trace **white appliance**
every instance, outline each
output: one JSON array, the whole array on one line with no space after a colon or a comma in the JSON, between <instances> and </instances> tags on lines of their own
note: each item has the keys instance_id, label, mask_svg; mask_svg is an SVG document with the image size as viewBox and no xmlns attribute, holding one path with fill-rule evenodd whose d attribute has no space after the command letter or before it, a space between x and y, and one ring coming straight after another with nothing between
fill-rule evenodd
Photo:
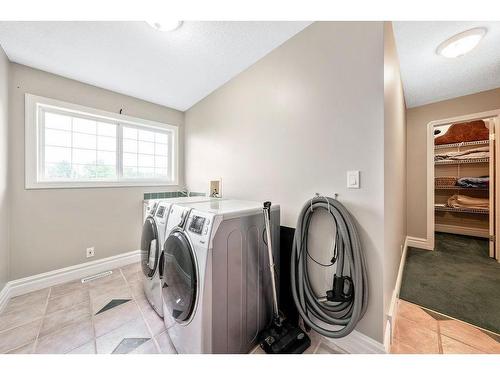
<instances>
[{"instance_id":1,"label":"white appliance","mask_svg":"<svg viewBox=\"0 0 500 375\"><path fill-rule=\"evenodd\" d=\"M172 205L168 226L172 228L166 239L164 247L162 287L164 320L173 344L179 353L247 353L257 344L258 334L270 321L272 314L272 293L269 287L270 275L268 268L267 249L263 241L264 220L261 203L235 200L220 200L208 202L176 205ZM279 205L271 208L271 222L275 263L279 265Z\"/></svg>"},{"instance_id":2,"label":"white appliance","mask_svg":"<svg viewBox=\"0 0 500 375\"><path fill-rule=\"evenodd\" d=\"M160 276L161 272L160 265L160 261L162 254L166 231L166 227L171 205L175 203L188 202L199 202L214 199L207 197L200 196L196 197L187 197L159 199L144 201L145 212L147 213L143 223L141 242L141 265L143 273L143 288L146 296L153 309L163 318L163 311L161 287Z\"/></svg>"}]
</instances>

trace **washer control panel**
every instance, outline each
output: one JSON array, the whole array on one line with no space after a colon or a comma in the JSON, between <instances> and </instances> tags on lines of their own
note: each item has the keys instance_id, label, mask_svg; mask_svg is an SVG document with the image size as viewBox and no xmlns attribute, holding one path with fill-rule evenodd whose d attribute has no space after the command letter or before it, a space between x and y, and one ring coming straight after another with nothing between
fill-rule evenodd
<instances>
[{"instance_id":1,"label":"washer control panel","mask_svg":"<svg viewBox=\"0 0 500 375\"><path fill-rule=\"evenodd\" d=\"M166 207L162 205L160 205L157 210L156 212L156 216L160 218L163 218L165 213Z\"/></svg>"},{"instance_id":2,"label":"washer control panel","mask_svg":"<svg viewBox=\"0 0 500 375\"><path fill-rule=\"evenodd\" d=\"M203 229L206 219L203 217L194 215L192 218L188 229L192 232L201 235L203 231Z\"/></svg>"}]
</instances>

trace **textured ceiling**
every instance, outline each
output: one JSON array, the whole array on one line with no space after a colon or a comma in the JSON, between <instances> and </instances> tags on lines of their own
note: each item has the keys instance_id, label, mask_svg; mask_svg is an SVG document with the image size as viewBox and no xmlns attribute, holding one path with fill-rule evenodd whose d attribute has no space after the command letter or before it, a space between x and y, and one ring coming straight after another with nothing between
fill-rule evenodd
<instances>
[{"instance_id":1,"label":"textured ceiling","mask_svg":"<svg viewBox=\"0 0 500 375\"><path fill-rule=\"evenodd\" d=\"M401 73L407 106L413 107L500 87L500 22L394 22L394 30L401 68ZM484 27L489 30L485 37L477 47L469 53L459 58L449 59L440 56L435 53L437 46L445 40L458 33L476 27Z\"/></svg>"},{"instance_id":2,"label":"textured ceiling","mask_svg":"<svg viewBox=\"0 0 500 375\"><path fill-rule=\"evenodd\" d=\"M142 99L181 110L187 109L310 24L310 22L184 22L180 28L172 32L159 32L144 22L0 22L0 44L11 61Z\"/></svg>"}]
</instances>

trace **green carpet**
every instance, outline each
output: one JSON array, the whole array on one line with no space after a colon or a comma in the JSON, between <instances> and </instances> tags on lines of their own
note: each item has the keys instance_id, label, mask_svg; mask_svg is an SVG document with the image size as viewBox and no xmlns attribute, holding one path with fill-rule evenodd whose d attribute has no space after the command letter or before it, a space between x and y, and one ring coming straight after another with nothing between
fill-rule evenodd
<instances>
[{"instance_id":1,"label":"green carpet","mask_svg":"<svg viewBox=\"0 0 500 375\"><path fill-rule=\"evenodd\" d=\"M404 270L400 298L486 329L500 334L500 264L495 260L488 257L488 240L479 238L441 233L436 233L434 251L422 250L409 247Z\"/></svg>"}]
</instances>

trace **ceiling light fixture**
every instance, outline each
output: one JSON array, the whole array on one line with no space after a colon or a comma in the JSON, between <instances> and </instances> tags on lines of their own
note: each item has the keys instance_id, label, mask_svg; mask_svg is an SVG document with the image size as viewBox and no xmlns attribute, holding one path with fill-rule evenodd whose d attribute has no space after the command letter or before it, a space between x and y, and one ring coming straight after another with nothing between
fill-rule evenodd
<instances>
[{"instance_id":1,"label":"ceiling light fixture","mask_svg":"<svg viewBox=\"0 0 500 375\"><path fill-rule=\"evenodd\" d=\"M485 35L487 31L485 28L474 28L453 36L442 43L437 47L436 53L447 58L454 58L462 56L474 49Z\"/></svg>"},{"instance_id":2,"label":"ceiling light fixture","mask_svg":"<svg viewBox=\"0 0 500 375\"><path fill-rule=\"evenodd\" d=\"M161 21L146 21L150 26L157 30L164 32L169 31L173 31L177 29L181 26L183 22L182 21L168 20L165 20Z\"/></svg>"}]
</instances>

